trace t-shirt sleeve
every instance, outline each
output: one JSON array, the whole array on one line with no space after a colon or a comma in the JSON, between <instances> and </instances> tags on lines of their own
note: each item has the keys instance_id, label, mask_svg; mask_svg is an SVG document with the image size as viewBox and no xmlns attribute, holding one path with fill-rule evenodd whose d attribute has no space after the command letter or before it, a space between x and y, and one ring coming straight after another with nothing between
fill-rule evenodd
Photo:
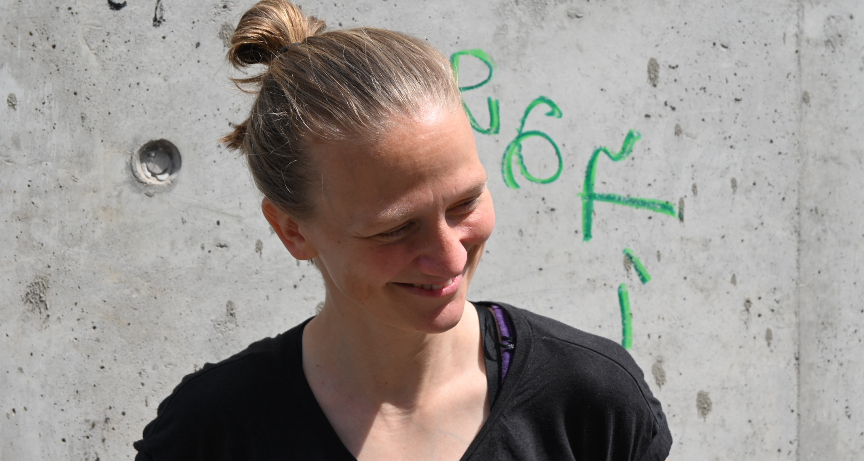
<instances>
[{"instance_id":1,"label":"t-shirt sleeve","mask_svg":"<svg viewBox=\"0 0 864 461\"><path fill-rule=\"evenodd\" d=\"M602 338L592 338L591 342L583 342L576 354L581 356L577 362L582 369L579 373L582 383L578 391L583 397L574 399L575 407L573 411L585 411L593 415L591 419L602 423L593 427L577 424L572 429L571 434L580 439L581 445L597 450L596 455L606 455L606 459L644 461L664 461L668 456L673 441L659 400L654 396L644 379L643 373L627 351L618 345ZM608 448L590 442L591 438L608 441Z\"/></svg>"},{"instance_id":2,"label":"t-shirt sleeve","mask_svg":"<svg viewBox=\"0 0 864 461\"><path fill-rule=\"evenodd\" d=\"M208 388L213 388L212 384L207 386L198 385L203 375L199 372L185 377L170 396L161 403L157 412L157 417L146 426L143 432L143 438L132 445L137 450L136 461L167 460L218 460L225 456L224 444L230 439L224 430L223 415L212 409L222 406L209 395Z\"/></svg>"},{"instance_id":3,"label":"t-shirt sleeve","mask_svg":"<svg viewBox=\"0 0 864 461\"><path fill-rule=\"evenodd\" d=\"M248 453L249 441L257 434L267 434L265 418L259 415L271 415L280 389L279 356L275 351L278 344L276 339L266 339L255 343L245 350L219 363L205 365L201 370L186 376L167 398L159 405L156 418L144 428L143 438L133 444L138 453L135 461L154 460L200 460L243 459L239 454Z\"/></svg>"},{"instance_id":4,"label":"t-shirt sleeve","mask_svg":"<svg viewBox=\"0 0 864 461\"><path fill-rule=\"evenodd\" d=\"M592 459L642 461L664 461L668 456L673 440L660 402L653 394L645 381L643 372L626 350L613 341L575 329L564 324L535 314L524 313L530 320L534 337L527 373L544 384L528 386L536 392L532 404L550 416L545 417L553 422L555 414L560 414L559 424L563 424L571 455L576 459Z\"/></svg>"}]
</instances>

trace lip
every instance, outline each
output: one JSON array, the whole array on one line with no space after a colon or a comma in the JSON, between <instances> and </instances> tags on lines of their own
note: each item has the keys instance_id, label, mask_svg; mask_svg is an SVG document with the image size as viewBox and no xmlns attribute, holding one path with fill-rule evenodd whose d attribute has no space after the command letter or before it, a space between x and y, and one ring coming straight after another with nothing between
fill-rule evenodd
<instances>
[{"instance_id":1,"label":"lip","mask_svg":"<svg viewBox=\"0 0 864 461\"><path fill-rule=\"evenodd\" d=\"M438 289L427 289L407 283L401 283L395 282L394 285L411 293L426 297L444 297L449 296L457 292L460 286L462 279L462 274L460 274L453 278L452 277L450 284Z\"/></svg>"}]
</instances>

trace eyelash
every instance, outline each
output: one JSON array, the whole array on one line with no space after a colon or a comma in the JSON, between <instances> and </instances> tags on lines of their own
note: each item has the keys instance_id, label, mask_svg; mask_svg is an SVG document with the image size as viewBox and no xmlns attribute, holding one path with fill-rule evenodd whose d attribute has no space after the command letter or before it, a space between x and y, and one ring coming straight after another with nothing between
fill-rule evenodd
<instances>
[{"instance_id":1,"label":"eyelash","mask_svg":"<svg viewBox=\"0 0 864 461\"><path fill-rule=\"evenodd\" d=\"M377 237L385 239L394 239L400 237L409 231L413 226L411 221L392 231L377 234ZM480 196L479 195L456 205L453 209L461 209L463 210L472 208L479 200Z\"/></svg>"},{"instance_id":2,"label":"eyelash","mask_svg":"<svg viewBox=\"0 0 864 461\"><path fill-rule=\"evenodd\" d=\"M473 206L479 201L480 197L479 195L472 198L461 203L455 207L453 208L463 208L463 209L472 207Z\"/></svg>"},{"instance_id":3,"label":"eyelash","mask_svg":"<svg viewBox=\"0 0 864 461\"><path fill-rule=\"evenodd\" d=\"M392 231L381 233L376 236L385 239L390 239L398 237L406 233L410 228L412 223L409 222L402 226Z\"/></svg>"}]
</instances>

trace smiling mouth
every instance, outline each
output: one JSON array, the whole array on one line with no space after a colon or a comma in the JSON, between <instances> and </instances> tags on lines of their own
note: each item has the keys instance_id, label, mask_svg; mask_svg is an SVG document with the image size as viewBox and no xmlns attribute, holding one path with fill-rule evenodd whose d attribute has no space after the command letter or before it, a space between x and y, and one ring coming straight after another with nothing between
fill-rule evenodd
<instances>
[{"instance_id":1,"label":"smiling mouth","mask_svg":"<svg viewBox=\"0 0 864 461\"><path fill-rule=\"evenodd\" d=\"M454 281L454 278L452 278L447 280L444 284L437 285L425 284L415 284L407 283L404 285L407 285L428 290L440 290L451 285Z\"/></svg>"}]
</instances>

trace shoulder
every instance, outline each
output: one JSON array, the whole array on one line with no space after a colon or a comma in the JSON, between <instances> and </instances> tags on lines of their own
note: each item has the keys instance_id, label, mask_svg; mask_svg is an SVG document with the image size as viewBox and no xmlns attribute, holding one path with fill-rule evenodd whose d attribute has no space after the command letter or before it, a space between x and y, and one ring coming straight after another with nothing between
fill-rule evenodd
<instances>
[{"instance_id":1,"label":"shoulder","mask_svg":"<svg viewBox=\"0 0 864 461\"><path fill-rule=\"evenodd\" d=\"M627 350L620 345L606 338L582 331L558 321L523 309L511 308L513 317L524 319L521 331L517 325L517 332L526 331L531 337L527 368L535 376L545 376L548 383L559 385L558 389L568 394L567 399L580 406L588 405L604 413L624 413L646 419L653 423L659 423L658 419L663 418L659 403L652 394L644 378L644 374ZM521 345L518 337L517 348Z\"/></svg>"},{"instance_id":2,"label":"shoulder","mask_svg":"<svg viewBox=\"0 0 864 461\"><path fill-rule=\"evenodd\" d=\"M546 443L545 447L558 447L546 455L565 460L571 455L586 459L630 459L622 453L641 454L633 459L665 459L672 440L660 402L654 397L644 379L643 372L626 350L615 342L577 329L555 320L502 303L493 303L506 308L516 328L516 346L513 367L504 384L501 395L506 395L508 410L503 418L508 432L530 433L536 426L545 427L539 437L548 439L550 434L558 434Z\"/></svg>"},{"instance_id":3,"label":"shoulder","mask_svg":"<svg viewBox=\"0 0 864 461\"><path fill-rule=\"evenodd\" d=\"M553 319L522 309L511 307L511 311L515 317L521 316L528 327L537 348L536 353L541 354L553 352L565 353L562 357L582 360L582 365L590 365L597 368L588 369L583 371L601 372L605 374L617 374L624 378L630 378L637 381L643 379L643 373L627 350L617 343L606 338L583 331Z\"/></svg>"},{"instance_id":4,"label":"shoulder","mask_svg":"<svg viewBox=\"0 0 864 461\"><path fill-rule=\"evenodd\" d=\"M639 390L644 383L644 374L627 350L611 340L580 330L556 320L522 309L502 303L495 303L507 309L517 327L517 350L525 343L530 344L530 361L544 363L550 362L560 365L567 363L574 366L567 367L559 372L570 377L580 377L584 384L605 387L611 384L618 386L629 386ZM610 384L609 378L615 378Z\"/></svg>"},{"instance_id":5,"label":"shoulder","mask_svg":"<svg viewBox=\"0 0 864 461\"><path fill-rule=\"evenodd\" d=\"M170 396L161 403L157 412L159 417L173 406L188 405L193 404L210 406L214 403L224 401L240 391L248 390L252 387L259 387L273 381L266 379L276 377L280 371L279 365L286 352L285 347L293 335L294 329L275 337L263 339L251 344L244 350L226 359L216 363L206 363L202 369L184 377L175 388Z\"/></svg>"},{"instance_id":6,"label":"shoulder","mask_svg":"<svg viewBox=\"0 0 864 461\"><path fill-rule=\"evenodd\" d=\"M137 451L154 456L170 453L169 457L182 458L188 454L190 459L201 459L202 447L215 447L230 443L232 438L238 435L238 421L250 420L249 415L256 415L251 421L264 421L278 395L290 390L289 378L294 347L298 343L303 324L282 334L255 342L242 351L217 363L208 363L202 369L184 377L169 396L159 405L156 418L145 427L142 439L134 444ZM178 453L187 448L194 451Z\"/></svg>"}]
</instances>

